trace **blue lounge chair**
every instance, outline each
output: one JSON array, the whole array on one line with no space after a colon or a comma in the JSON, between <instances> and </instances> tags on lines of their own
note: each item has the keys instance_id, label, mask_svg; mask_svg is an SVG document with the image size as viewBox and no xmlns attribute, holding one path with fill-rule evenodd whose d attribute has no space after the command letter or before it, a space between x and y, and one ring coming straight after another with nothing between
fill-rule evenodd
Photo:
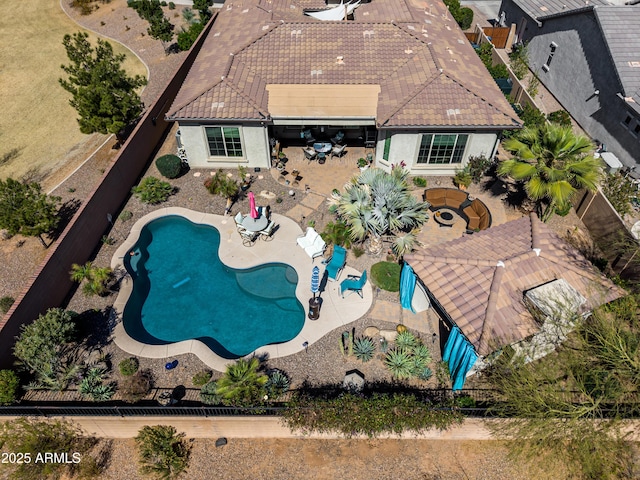
<instances>
[{"instance_id":1,"label":"blue lounge chair","mask_svg":"<svg viewBox=\"0 0 640 480\"><path fill-rule=\"evenodd\" d=\"M331 258L326 266L327 278L332 281L337 280L344 267L346 263L346 250L342 246L336 245L334 247L333 254Z\"/></svg>"},{"instance_id":2,"label":"blue lounge chair","mask_svg":"<svg viewBox=\"0 0 640 480\"><path fill-rule=\"evenodd\" d=\"M342 297L345 297L344 292L348 291L351 293L355 292L363 299L363 293L362 291L367 279L367 273L365 269L360 277L352 275L349 275L347 279L343 280L340 284L340 292Z\"/></svg>"}]
</instances>

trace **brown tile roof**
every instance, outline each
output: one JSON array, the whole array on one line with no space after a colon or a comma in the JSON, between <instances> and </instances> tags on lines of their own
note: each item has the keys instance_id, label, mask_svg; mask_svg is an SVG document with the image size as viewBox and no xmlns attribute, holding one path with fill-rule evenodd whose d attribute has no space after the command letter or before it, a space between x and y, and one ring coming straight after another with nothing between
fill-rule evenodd
<instances>
[{"instance_id":1,"label":"brown tile roof","mask_svg":"<svg viewBox=\"0 0 640 480\"><path fill-rule=\"evenodd\" d=\"M238 3L228 3L222 8L167 116L172 119L262 119L269 114L266 86L270 84L380 85L376 119L380 127L465 126L498 128L519 126L519 120L443 4L437 1L426 7L416 0L375 0L356 9L354 22L323 22L303 15L303 8L327 8L323 0L243 0Z\"/></svg>"},{"instance_id":2,"label":"brown tile roof","mask_svg":"<svg viewBox=\"0 0 640 480\"><path fill-rule=\"evenodd\" d=\"M539 326L525 307L523 300L525 291L557 279L562 278L588 300L583 309L587 311L622 296L626 293L604 277L576 250L565 242L533 215L506 223L481 232L405 256L406 260L481 356L486 355L502 346L522 340L539 330Z\"/></svg>"}]
</instances>

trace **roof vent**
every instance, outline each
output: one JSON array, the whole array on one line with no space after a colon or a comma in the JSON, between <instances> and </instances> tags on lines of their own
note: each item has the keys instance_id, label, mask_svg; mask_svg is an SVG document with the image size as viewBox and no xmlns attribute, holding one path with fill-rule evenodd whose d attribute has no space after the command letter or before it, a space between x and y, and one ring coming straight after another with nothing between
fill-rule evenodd
<instances>
[{"instance_id":1,"label":"roof vent","mask_svg":"<svg viewBox=\"0 0 640 480\"><path fill-rule=\"evenodd\" d=\"M534 248L533 250L536 254L536 256L540 256L541 250L540 248Z\"/></svg>"},{"instance_id":2,"label":"roof vent","mask_svg":"<svg viewBox=\"0 0 640 480\"><path fill-rule=\"evenodd\" d=\"M245 14L249 12L249 9L246 9L241 12L244 14Z\"/></svg>"},{"instance_id":3,"label":"roof vent","mask_svg":"<svg viewBox=\"0 0 640 480\"><path fill-rule=\"evenodd\" d=\"M640 68L640 61L629 61L628 64L630 67L635 68Z\"/></svg>"},{"instance_id":4,"label":"roof vent","mask_svg":"<svg viewBox=\"0 0 640 480\"><path fill-rule=\"evenodd\" d=\"M324 72L320 69L316 70L311 70L311 76L313 77L314 75L317 76L321 75Z\"/></svg>"},{"instance_id":5,"label":"roof vent","mask_svg":"<svg viewBox=\"0 0 640 480\"><path fill-rule=\"evenodd\" d=\"M262 28L263 31L268 29L269 27L269 25L264 25Z\"/></svg>"},{"instance_id":6,"label":"roof vent","mask_svg":"<svg viewBox=\"0 0 640 480\"><path fill-rule=\"evenodd\" d=\"M415 30L415 27L412 25L407 25L407 28L410 30Z\"/></svg>"},{"instance_id":7,"label":"roof vent","mask_svg":"<svg viewBox=\"0 0 640 480\"><path fill-rule=\"evenodd\" d=\"M345 64L344 63L344 57L342 56L337 56L336 59L336 64L341 65Z\"/></svg>"},{"instance_id":8,"label":"roof vent","mask_svg":"<svg viewBox=\"0 0 640 480\"><path fill-rule=\"evenodd\" d=\"M413 50L409 48L405 49L404 53L407 54L412 54L413 52Z\"/></svg>"},{"instance_id":9,"label":"roof vent","mask_svg":"<svg viewBox=\"0 0 640 480\"><path fill-rule=\"evenodd\" d=\"M505 268L505 265L503 261L498 261L496 265L496 267L500 267Z\"/></svg>"},{"instance_id":10,"label":"roof vent","mask_svg":"<svg viewBox=\"0 0 640 480\"><path fill-rule=\"evenodd\" d=\"M364 30L363 33L363 37L370 37L375 34L375 31L371 30Z\"/></svg>"},{"instance_id":11,"label":"roof vent","mask_svg":"<svg viewBox=\"0 0 640 480\"><path fill-rule=\"evenodd\" d=\"M303 33L302 32L301 30L292 30L291 33L291 37L296 36L296 38Z\"/></svg>"}]
</instances>

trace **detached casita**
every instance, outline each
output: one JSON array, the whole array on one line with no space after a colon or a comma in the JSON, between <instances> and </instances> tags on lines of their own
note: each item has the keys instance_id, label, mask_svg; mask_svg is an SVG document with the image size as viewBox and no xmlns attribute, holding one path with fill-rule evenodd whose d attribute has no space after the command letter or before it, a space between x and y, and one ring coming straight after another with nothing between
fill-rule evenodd
<instances>
[{"instance_id":1,"label":"detached casita","mask_svg":"<svg viewBox=\"0 0 640 480\"><path fill-rule=\"evenodd\" d=\"M375 148L375 164L385 169L402 160L413 173L451 175L473 156L493 157L501 130L521 128L521 123L445 6L440 1L422 2L411 0L375 0L358 6L347 21L323 21L304 14L330 8L321 0L244 0L225 3L166 117L179 123L180 142L192 167L271 167L272 145L277 141L283 146L305 145L311 137L325 142L341 131L348 146Z\"/></svg>"}]
</instances>

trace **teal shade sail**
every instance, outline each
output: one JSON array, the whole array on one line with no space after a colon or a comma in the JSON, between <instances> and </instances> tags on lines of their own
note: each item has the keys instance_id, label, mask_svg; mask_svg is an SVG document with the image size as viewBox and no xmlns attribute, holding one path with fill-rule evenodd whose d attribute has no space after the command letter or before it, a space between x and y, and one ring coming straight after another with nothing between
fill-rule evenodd
<instances>
[{"instance_id":1,"label":"teal shade sail","mask_svg":"<svg viewBox=\"0 0 640 480\"><path fill-rule=\"evenodd\" d=\"M450 332L449 337L445 346L442 359L448 363L450 375L452 382L452 390L456 391L463 388L467 374L476 362L478 358L474 348L461 332L458 326L454 326Z\"/></svg>"},{"instance_id":2,"label":"teal shade sail","mask_svg":"<svg viewBox=\"0 0 640 480\"><path fill-rule=\"evenodd\" d=\"M400 299L402 308L411 310L414 313L416 313L412 305L412 301L416 283L415 275L411 267L408 263L404 263L401 273L400 282Z\"/></svg>"}]
</instances>

